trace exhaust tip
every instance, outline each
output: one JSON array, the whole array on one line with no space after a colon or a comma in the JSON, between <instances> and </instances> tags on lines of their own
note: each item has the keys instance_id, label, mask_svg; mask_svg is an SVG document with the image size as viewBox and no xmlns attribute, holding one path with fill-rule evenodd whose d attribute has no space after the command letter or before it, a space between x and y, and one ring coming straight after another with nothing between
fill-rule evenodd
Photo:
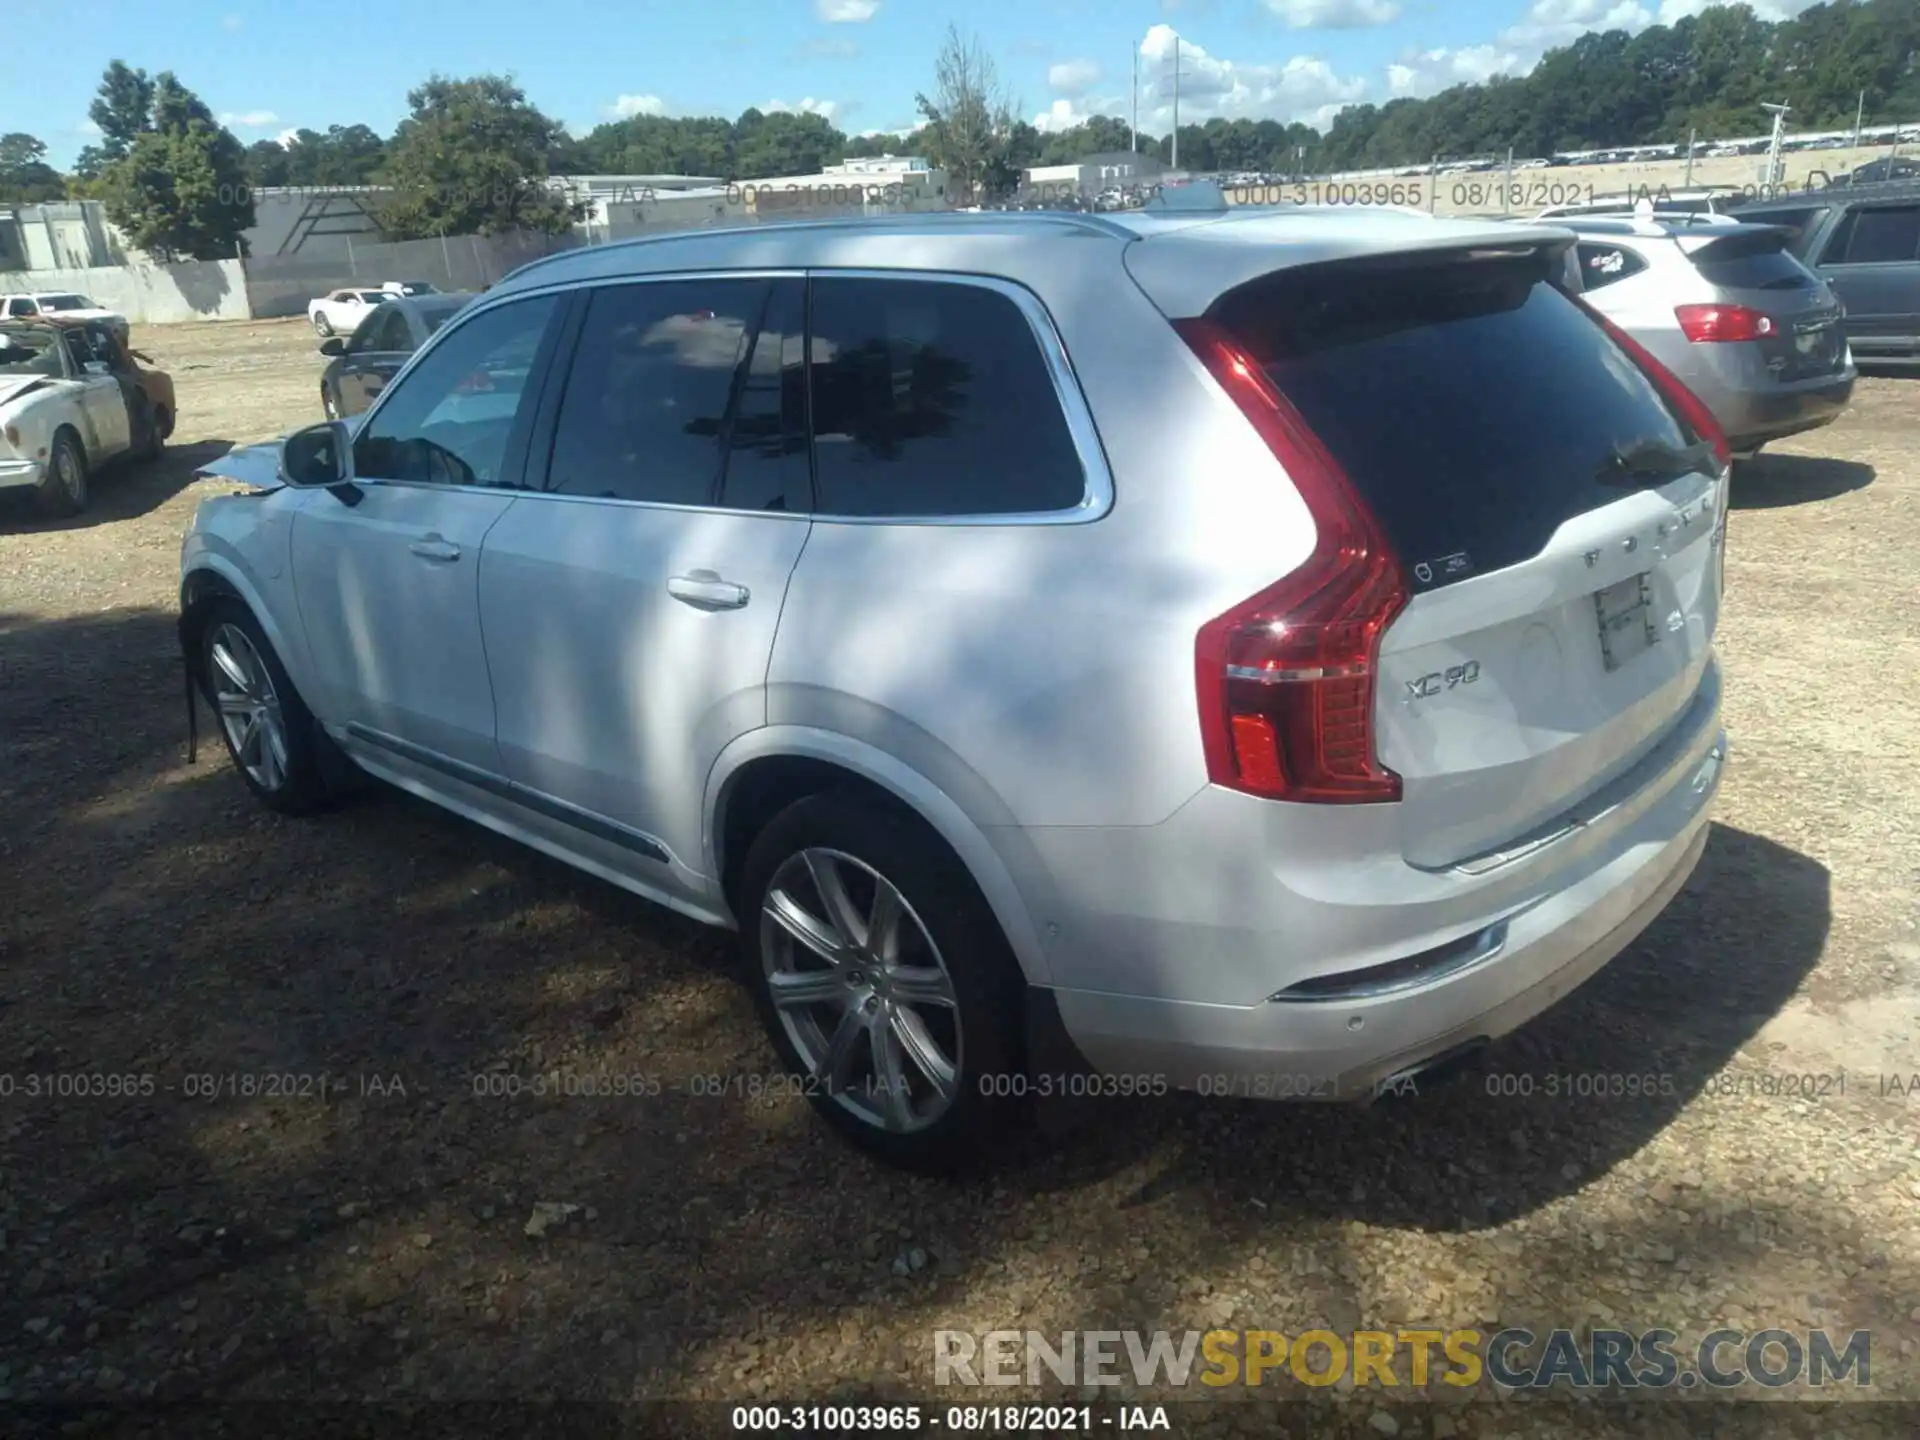
<instances>
[{"instance_id":1,"label":"exhaust tip","mask_svg":"<svg viewBox=\"0 0 1920 1440\"><path fill-rule=\"evenodd\" d=\"M1467 1067L1470 1061L1490 1045L1490 1037L1475 1037L1401 1069L1374 1083L1371 1089L1371 1099L1376 1100L1387 1097L1401 1098L1418 1095L1422 1088L1439 1088L1456 1079Z\"/></svg>"}]
</instances>

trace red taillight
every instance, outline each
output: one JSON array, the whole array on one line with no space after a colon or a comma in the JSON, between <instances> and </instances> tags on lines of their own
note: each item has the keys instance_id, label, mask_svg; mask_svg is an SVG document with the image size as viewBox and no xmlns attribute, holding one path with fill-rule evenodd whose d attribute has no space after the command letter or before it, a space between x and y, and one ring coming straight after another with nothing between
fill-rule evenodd
<instances>
[{"instance_id":1,"label":"red taillight","mask_svg":"<svg viewBox=\"0 0 1920 1440\"><path fill-rule=\"evenodd\" d=\"M1695 435L1712 446L1718 469L1723 471L1731 464L1731 450L1726 432L1707 405L1667 367L1641 344L1583 299L1579 302L1613 340L1651 380Z\"/></svg>"},{"instance_id":2,"label":"red taillight","mask_svg":"<svg viewBox=\"0 0 1920 1440\"><path fill-rule=\"evenodd\" d=\"M1777 326L1771 317L1750 307L1737 305L1690 304L1676 307L1675 314L1683 333L1691 343L1708 343L1753 341L1775 333Z\"/></svg>"},{"instance_id":3,"label":"red taillight","mask_svg":"<svg viewBox=\"0 0 1920 1440\"><path fill-rule=\"evenodd\" d=\"M1316 803L1367 803L1399 800L1402 781L1375 758L1373 706L1379 641L1410 598L1401 570L1373 515L1331 454L1250 356L1217 323L1189 319L1174 326L1264 439L1305 501L1316 525L1316 548L1293 574L1202 627L1196 642L1196 682L1209 777L1213 783L1269 798Z\"/></svg>"}]
</instances>

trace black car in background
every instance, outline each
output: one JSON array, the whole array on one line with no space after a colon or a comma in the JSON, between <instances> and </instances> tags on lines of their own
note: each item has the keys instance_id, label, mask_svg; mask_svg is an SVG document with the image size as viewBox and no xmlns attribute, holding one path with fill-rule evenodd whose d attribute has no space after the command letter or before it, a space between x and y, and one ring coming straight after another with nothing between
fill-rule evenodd
<instances>
[{"instance_id":1,"label":"black car in background","mask_svg":"<svg viewBox=\"0 0 1920 1440\"><path fill-rule=\"evenodd\" d=\"M1738 220L1786 227L1793 235L1789 248L1800 261L1830 283L1846 307L1846 327L1856 364L1920 366L1920 181L1898 181L1858 184L1784 194L1729 211Z\"/></svg>"},{"instance_id":2,"label":"black car in background","mask_svg":"<svg viewBox=\"0 0 1920 1440\"><path fill-rule=\"evenodd\" d=\"M321 378L322 407L327 418L341 418L365 411L404 364L435 331L475 297L472 292L434 293L415 296L397 296L378 305L348 338L333 337L322 342L319 353L333 357Z\"/></svg>"}]
</instances>

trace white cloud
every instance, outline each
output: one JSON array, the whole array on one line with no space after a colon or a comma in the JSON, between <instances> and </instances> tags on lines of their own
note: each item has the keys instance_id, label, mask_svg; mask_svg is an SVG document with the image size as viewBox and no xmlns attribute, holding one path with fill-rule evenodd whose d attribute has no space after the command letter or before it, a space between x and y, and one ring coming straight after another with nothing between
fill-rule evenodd
<instances>
[{"instance_id":1,"label":"white cloud","mask_svg":"<svg viewBox=\"0 0 1920 1440\"><path fill-rule=\"evenodd\" d=\"M279 144L284 148L289 148L295 143L298 133L297 128L290 127L283 130L273 138Z\"/></svg>"},{"instance_id":2,"label":"white cloud","mask_svg":"<svg viewBox=\"0 0 1920 1440\"><path fill-rule=\"evenodd\" d=\"M827 23L861 23L871 20L880 9L880 0L815 0L815 12L820 20Z\"/></svg>"},{"instance_id":3,"label":"white cloud","mask_svg":"<svg viewBox=\"0 0 1920 1440\"><path fill-rule=\"evenodd\" d=\"M910 119L897 124L864 129L856 133L863 138L871 138L877 136L905 136L917 129L922 122L917 119Z\"/></svg>"},{"instance_id":4,"label":"white cloud","mask_svg":"<svg viewBox=\"0 0 1920 1440\"><path fill-rule=\"evenodd\" d=\"M1294 120L1323 125L1342 108L1364 98L1370 89L1366 78L1341 75L1320 58L1298 54L1280 65L1233 62L1215 57L1193 42L1179 38L1179 91L1181 124L1200 123L1213 117ZM1140 47L1141 125L1164 132L1172 121L1174 31L1162 23L1150 27Z\"/></svg>"},{"instance_id":5,"label":"white cloud","mask_svg":"<svg viewBox=\"0 0 1920 1440\"><path fill-rule=\"evenodd\" d=\"M779 99L772 100L758 108L769 113L775 112L809 114L815 114L830 121L846 108L837 102L806 97L794 105Z\"/></svg>"},{"instance_id":6,"label":"white cloud","mask_svg":"<svg viewBox=\"0 0 1920 1440\"><path fill-rule=\"evenodd\" d=\"M1521 73L1529 66L1518 52L1495 45L1484 45L1410 52L1386 67L1388 89L1392 98L1422 98L1461 83L1483 83L1496 75Z\"/></svg>"},{"instance_id":7,"label":"white cloud","mask_svg":"<svg viewBox=\"0 0 1920 1440\"><path fill-rule=\"evenodd\" d=\"M220 112L216 118L224 126L237 128L258 129L269 128L279 123L279 115L269 110L255 110L243 112Z\"/></svg>"},{"instance_id":8,"label":"white cloud","mask_svg":"<svg viewBox=\"0 0 1920 1440\"><path fill-rule=\"evenodd\" d=\"M1498 44L1536 59L1548 49L1568 45L1585 33L1618 29L1636 33L1654 22L1654 13L1636 0L1533 0L1522 20L1499 33Z\"/></svg>"},{"instance_id":9,"label":"white cloud","mask_svg":"<svg viewBox=\"0 0 1920 1440\"><path fill-rule=\"evenodd\" d=\"M1757 17L1762 21L1776 22L1793 18L1809 8L1820 0L1747 0ZM1706 10L1732 0L1662 0L1659 11L1659 23L1670 24L1688 16L1697 16Z\"/></svg>"},{"instance_id":10,"label":"white cloud","mask_svg":"<svg viewBox=\"0 0 1920 1440\"><path fill-rule=\"evenodd\" d=\"M1292 28L1351 29L1379 27L1390 24L1400 18L1402 7L1398 0L1265 0L1268 9L1281 18Z\"/></svg>"},{"instance_id":11,"label":"white cloud","mask_svg":"<svg viewBox=\"0 0 1920 1440\"><path fill-rule=\"evenodd\" d=\"M231 32L236 32L242 29L245 23L244 17L235 13L230 13L222 16L221 25L224 30Z\"/></svg>"},{"instance_id":12,"label":"white cloud","mask_svg":"<svg viewBox=\"0 0 1920 1440\"><path fill-rule=\"evenodd\" d=\"M667 108L665 103L659 96L648 94L622 94L604 110L609 118L622 120L644 115L662 116Z\"/></svg>"},{"instance_id":13,"label":"white cloud","mask_svg":"<svg viewBox=\"0 0 1920 1440\"><path fill-rule=\"evenodd\" d=\"M90 118L82 120L74 127L77 133L88 136L96 137L103 134L102 128Z\"/></svg>"},{"instance_id":14,"label":"white cloud","mask_svg":"<svg viewBox=\"0 0 1920 1440\"><path fill-rule=\"evenodd\" d=\"M1081 58L1057 63L1050 67L1048 73L1048 83L1051 89L1061 94L1071 96L1083 94L1100 79L1101 71L1099 65L1093 60Z\"/></svg>"}]
</instances>

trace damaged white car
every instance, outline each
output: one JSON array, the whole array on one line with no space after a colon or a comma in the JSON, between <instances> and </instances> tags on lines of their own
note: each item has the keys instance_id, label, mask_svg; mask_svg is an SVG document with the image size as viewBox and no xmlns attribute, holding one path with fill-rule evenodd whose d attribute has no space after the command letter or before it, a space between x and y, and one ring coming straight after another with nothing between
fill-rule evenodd
<instances>
[{"instance_id":1,"label":"damaged white car","mask_svg":"<svg viewBox=\"0 0 1920 1440\"><path fill-rule=\"evenodd\" d=\"M42 513L71 517L87 506L89 475L105 462L130 451L135 442L134 427L122 381L104 364L90 358L82 331L39 321L0 322L0 490L30 489Z\"/></svg>"}]
</instances>

